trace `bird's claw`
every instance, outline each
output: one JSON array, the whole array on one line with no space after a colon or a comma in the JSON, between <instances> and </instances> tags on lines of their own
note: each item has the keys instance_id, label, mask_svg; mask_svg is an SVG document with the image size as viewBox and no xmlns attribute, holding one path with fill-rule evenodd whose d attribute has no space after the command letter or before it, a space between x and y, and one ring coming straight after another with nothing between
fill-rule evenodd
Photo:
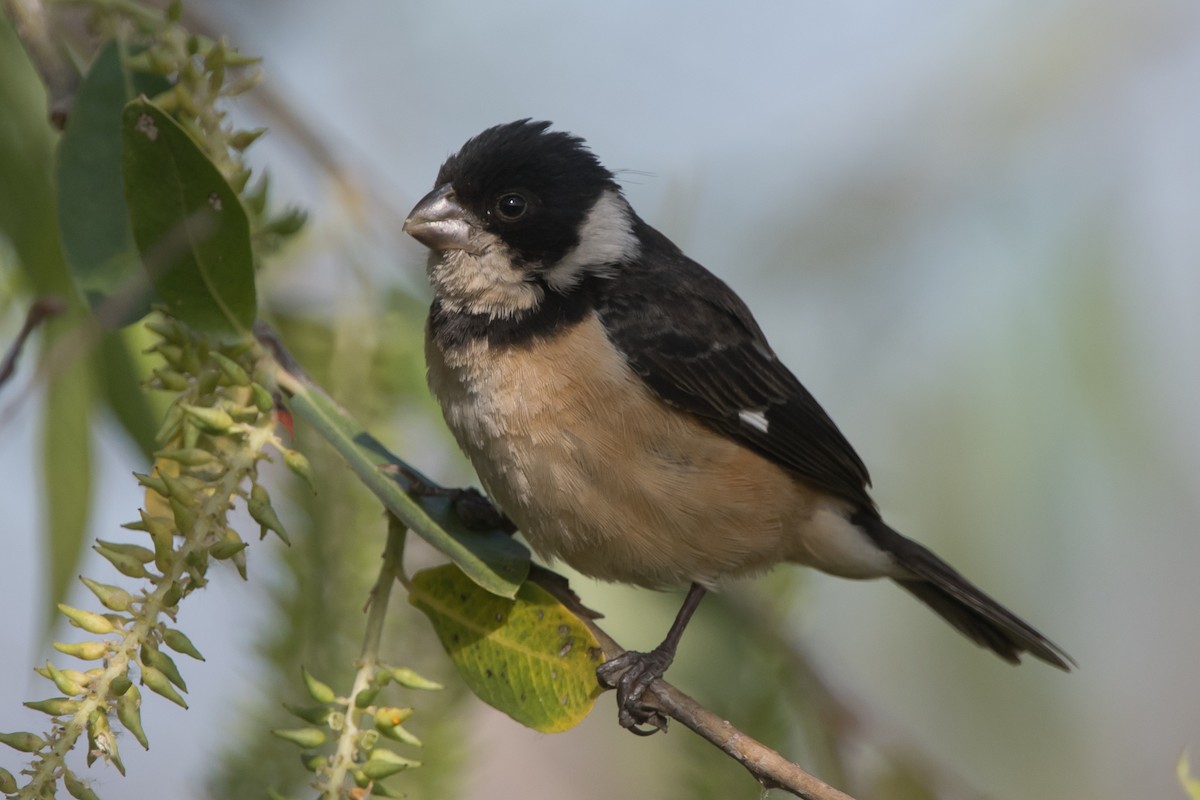
<instances>
[{"instance_id":1,"label":"bird's claw","mask_svg":"<svg viewBox=\"0 0 1200 800\"><path fill-rule=\"evenodd\" d=\"M603 687L617 689L618 720L620 725L636 735L647 736L667 728L668 720L659 710L641 701L650 685L662 676L673 660L673 653L656 649L648 652L628 651L606 662L597 668L597 679Z\"/></svg>"},{"instance_id":2,"label":"bird's claw","mask_svg":"<svg viewBox=\"0 0 1200 800\"><path fill-rule=\"evenodd\" d=\"M408 483L406 491L414 497L443 497L448 498L456 515L468 530L479 532L499 529L509 534L515 533L517 529L514 523L484 495L474 488L447 488L434 483L406 465L400 464L389 464L384 469L389 472L401 475Z\"/></svg>"}]
</instances>

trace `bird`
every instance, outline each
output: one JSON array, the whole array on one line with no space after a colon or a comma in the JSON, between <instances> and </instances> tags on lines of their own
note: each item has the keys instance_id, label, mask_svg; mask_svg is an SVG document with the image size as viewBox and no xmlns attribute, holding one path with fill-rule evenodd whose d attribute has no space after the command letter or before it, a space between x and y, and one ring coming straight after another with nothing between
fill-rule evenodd
<instances>
[{"instance_id":1,"label":"bird","mask_svg":"<svg viewBox=\"0 0 1200 800\"><path fill-rule=\"evenodd\" d=\"M662 643L648 651L629 651L599 666L598 682L617 691L618 722L635 733L653 733L666 724L645 699L645 690L669 668L685 628L705 594L731 579L761 573L780 563L794 563L848 579L889 578L974 642L1014 665L1024 653L1068 672L1075 663L1067 653L923 546L888 526L871 496L868 469L832 419L775 353L746 304L729 287L634 212L616 179L580 137L528 118L487 128L442 163L433 187L408 214L402 229L430 250L426 268L433 295L424 333L428 384L454 437L474 467L488 496L542 559L561 560L585 576L659 590L689 587L681 608Z\"/></svg>"}]
</instances>

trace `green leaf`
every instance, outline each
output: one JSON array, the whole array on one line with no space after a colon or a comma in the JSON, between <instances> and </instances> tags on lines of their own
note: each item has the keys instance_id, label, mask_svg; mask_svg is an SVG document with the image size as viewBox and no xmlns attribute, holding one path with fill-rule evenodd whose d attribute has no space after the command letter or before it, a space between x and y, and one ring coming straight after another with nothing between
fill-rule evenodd
<instances>
[{"instance_id":1,"label":"green leaf","mask_svg":"<svg viewBox=\"0 0 1200 800\"><path fill-rule=\"evenodd\" d=\"M411 497L406 490L407 480L401 475L387 472L384 468L401 466L412 471L318 389L300 382L287 387L293 393L289 405L295 414L307 422L340 453L363 482L383 503L404 524L455 562L470 579L489 592L508 598L514 597L529 572L529 554L525 547L501 531L476 532L463 528L446 497Z\"/></svg>"},{"instance_id":2,"label":"green leaf","mask_svg":"<svg viewBox=\"0 0 1200 800\"><path fill-rule=\"evenodd\" d=\"M133 231L144 269L170 313L198 331L225 340L236 340L248 334L256 316L255 284L249 222L239 197L195 141L166 113L144 97L126 104L122 118L124 188Z\"/></svg>"},{"instance_id":3,"label":"green leaf","mask_svg":"<svg viewBox=\"0 0 1200 800\"><path fill-rule=\"evenodd\" d=\"M47 121L47 93L11 25L7 14L0 14L0 116L0 238L8 239L17 255L19 267L26 278L28 287L36 294L56 293L72 301L72 284L63 260L55 215L51 171L53 143L56 137Z\"/></svg>"},{"instance_id":4,"label":"green leaf","mask_svg":"<svg viewBox=\"0 0 1200 800\"><path fill-rule=\"evenodd\" d=\"M544 732L560 732L575 726L588 714L601 691L594 672L603 659L602 649L590 630L572 613L542 588L526 581L512 601L483 592L455 566L447 565L417 573L411 580L409 601L429 617L442 643L467 685L483 700L528 727Z\"/></svg>"},{"instance_id":5,"label":"green leaf","mask_svg":"<svg viewBox=\"0 0 1200 800\"><path fill-rule=\"evenodd\" d=\"M90 371L84 363L57 365L50 370L54 377L47 389L46 413L44 418L42 467L44 476L48 555L46 565L48 582L47 595L52 602L48 604L45 633L49 633L56 620L55 604L66 597L73 583L79 559L83 550L91 506L91 444L90 421L93 392Z\"/></svg>"},{"instance_id":6,"label":"green leaf","mask_svg":"<svg viewBox=\"0 0 1200 800\"><path fill-rule=\"evenodd\" d=\"M140 268L125 199L122 175L122 150L121 113L127 102L140 94L155 95L170 87L162 76L131 72L124 67L119 42L113 40L98 54L80 86L56 154L55 173L58 219L65 256L78 288L93 310L101 310L107 324L117 328L140 318L148 312L152 293L145 274Z\"/></svg>"}]
</instances>

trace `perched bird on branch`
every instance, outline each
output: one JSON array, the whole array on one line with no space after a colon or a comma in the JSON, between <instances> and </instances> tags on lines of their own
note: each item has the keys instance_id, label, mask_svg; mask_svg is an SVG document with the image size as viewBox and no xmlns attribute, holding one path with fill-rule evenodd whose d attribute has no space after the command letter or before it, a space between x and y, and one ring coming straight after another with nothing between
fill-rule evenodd
<instances>
[{"instance_id":1,"label":"perched bird on branch","mask_svg":"<svg viewBox=\"0 0 1200 800\"><path fill-rule=\"evenodd\" d=\"M666 640L649 652L629 652L599 667L600 681L617 689L621 724L638 732L658 721L641 700L648 685L669 667L684 629L707 589L730 577L758 573L785 561L850 579L890 578L979 645L1016 664L1023 652L1068 671L1072 662L1064 651L965 579L931 551L887 526L868 493L868 470L829 416L775 354L746 305L730 288L635 214L614 178L580 139L542 122L522 120L484 130L442 165L432 191L414 207L403 229L431 250L427 272L435 294L425 331L428 380L449 426L489 494L542 557L561 559L585 575L657 589L691 586Z\"/></svg>"}]
</instances>

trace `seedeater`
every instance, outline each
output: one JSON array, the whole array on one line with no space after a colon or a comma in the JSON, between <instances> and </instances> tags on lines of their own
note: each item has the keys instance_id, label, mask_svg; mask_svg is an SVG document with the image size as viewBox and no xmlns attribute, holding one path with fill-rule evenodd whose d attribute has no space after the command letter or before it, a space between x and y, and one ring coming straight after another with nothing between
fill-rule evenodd
<instances>
[{"instance_id":1,"label":"seedeater","mask_svg":"<svg viewBox=\"0 0 1200 800\"><path fill-rule=\"evenodd\" d=\"M485 129L443 163L432 190L412 209L403 229L431 250L427 269L434 296L426 327L428 382L454 435L477 471L484 488L541 557L561 559L585 575L657 589L691 586L666 640L648 653L630 652L599 667L598 678L617 689L621 724L633 730L658 721L641 700L646 688L669 667L683 631L705 592L728 578L759 573L781 562L796 563L849 579L890 578L975 642L1014 664L1024 652L1066 671L1074 663L1062 649L973 585L931 551L888 527L868 493L869 471L833 421L773 351L748 308L730 288L634 213L611 173L578 137L526 119Z\"/></svg>"}]
</instances>

